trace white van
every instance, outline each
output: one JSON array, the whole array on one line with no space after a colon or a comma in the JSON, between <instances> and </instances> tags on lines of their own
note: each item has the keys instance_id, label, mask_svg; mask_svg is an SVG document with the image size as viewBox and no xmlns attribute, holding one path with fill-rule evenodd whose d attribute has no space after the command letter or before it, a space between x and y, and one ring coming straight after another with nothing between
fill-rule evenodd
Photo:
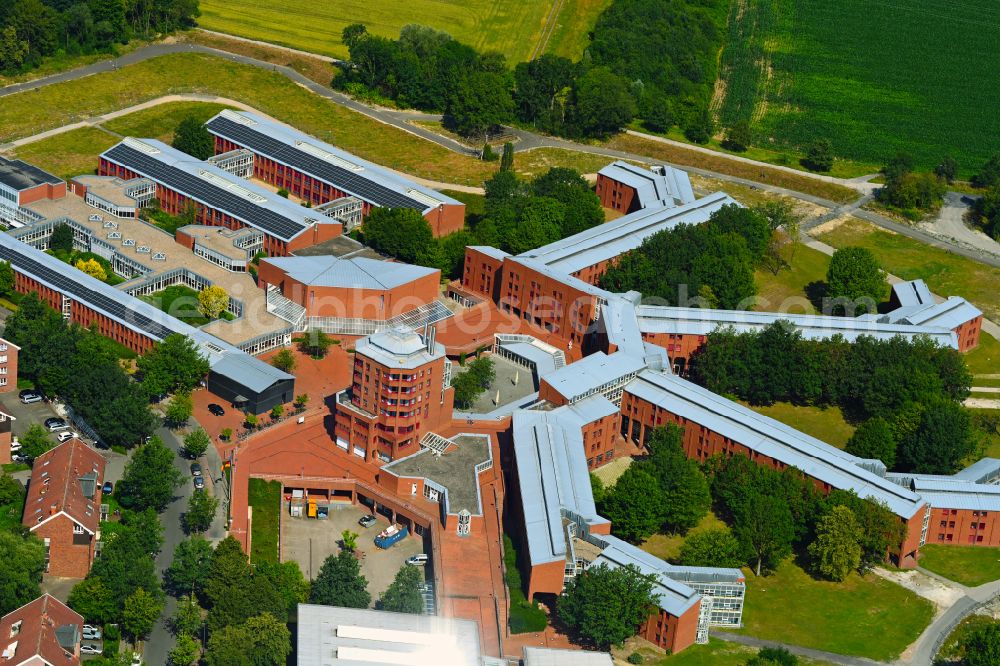
<instances>
[{"instance_id":1,"label":"white van","mask_svg":"<svg viewBox=\"0 0 1000 666\"><path fill-rule=\"evenodd\" d=\"M417 554L410 557L406 560L406 564L414 566L425 566L428 561L428 556L425 554Z\"/></svg>"}]
</instances>

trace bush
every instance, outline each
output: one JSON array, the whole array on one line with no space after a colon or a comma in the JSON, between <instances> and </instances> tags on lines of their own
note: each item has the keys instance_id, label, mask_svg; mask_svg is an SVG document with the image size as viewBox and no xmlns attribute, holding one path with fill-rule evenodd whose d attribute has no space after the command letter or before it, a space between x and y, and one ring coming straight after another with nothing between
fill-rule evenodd
<instances>
[{"instance_id":1,"label":"bush","mask_svg":"<svg viewBox=\"0 0 1000 666\"><path fill-rule=\"evenodd\" d=\"M481 158L484 161L489 162L493 162L499 160L499 155L495 152L490 144L486 143L482 149Z\"/></svg>"},{"instance_id":2,"label":"bush","mask_svg":"<svg viewBox=\"0 0 1000 666\"><path fill-rule=\"evenodd\" d=\"M644 663L644 659L642 655L637 652L633 652L627 657L626 661L630 664L640 664Z\"/></svg>"}]
</instances>

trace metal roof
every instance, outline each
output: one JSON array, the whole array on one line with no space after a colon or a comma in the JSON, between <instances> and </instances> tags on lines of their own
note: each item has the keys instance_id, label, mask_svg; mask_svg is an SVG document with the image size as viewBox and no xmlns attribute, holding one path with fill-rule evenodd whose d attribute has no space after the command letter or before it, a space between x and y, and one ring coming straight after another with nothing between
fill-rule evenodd
<instances>
[{"instance_id":1,"label":"metal roof","mask_svg":"<svg viewBox=\"0 0 1000 666\"><path fill-rule=\"evenodd\" d=\"M343 259L330 255L262 258L260 263L267 263L280 269L293 279L307 285L319 287L357 288L378 290L398 287L440 272L436 269L402 263L359 257Z\"/></svg>"},{"instance_id":2,"label":"metal roof","mask_svg":"<svg viewBox=\"0 0 1000 666\"><path fill-rule=\"evenodd\" d=\"M596 513L580 428L560 422L561 413L557 410L550 412L525 410L514 413L512 430L518 481L525 522L525 530L529 558L532 566L549 562L565 560L567 552L566 538L562 521L562 509L568 510L590 523L607 523Z\"/></svg>"},{"instance_id":3,"label":"metal roof","mask_svg":"<svg viewBox=\"0 0 1000 666\"><path fill-rule=\"evenodd\" d=\"M638 292L629 292L622 297L609 298L607 302L601 306L601 316L598 323L601 330L607 335L609 342L613 344L620 350L635 355L644 355L644 345L636 311L636 303L641 296Z\"/></svg>"},{"instance_id":4,"label":"metal roof","mask_svg":"<svg viewBox=\"0 0 1000 666\"><path fill-rule=\"evenodd\" d=\"M637 373L646 367L641 357L637 357L619 350L609 356L600 351L546 375L542 379L569 401L630 375Z\"/></svg>"},{"instance_id":5,"label":"metal roof","mask_svg":"<svg viewBox=\"0 0 1000 666\"><path fill-rule=\"evenodd\" d=\"M594 652L590 651L534 647L526 646L523 650L524 657L523 666L613 666L613 660L610 654L605 652Z\"/></svg>"},{"instance_id":6,"label":"metal roof","mask_svg":"<svg viewBox=\"0 0 1000 666\"><path fill-rule=\"evenodd\" d=\"M511 256L509 253L491 246L467 246L466 250L474 250L493 258L502 261L507 257Z\"/></svg>"},{"instance_id":7,"label":"metal roof","mask_svg":"<svg viewBox=\"0 0 1000 666\"><path fill-rule=\"evenodd\" d=\"M422 337L410 328L398 327L377 332L359 340L355 346L356 353L391 368L412 369L444 357L445 349L441 343L435 343L433 354L428 350Z\"/></svg>"},{"instance_id":8,"label":"metal roof","mask_svg":"<svg viewBox=\"0 0 1000 666\"><path fill-rule=\"evenodd\" d=\"M688 308L665 306L639 305L637 311L639 328L644 333L678 334L685 335L707 335L720 327L731 327L738 332L758 331L778 321L787 321L806 339L826 339L838 334L852 342L863 335L886 340L896 336L911 337L924 334L942 346L958 349L958 338L950 328L939 324L915 325L905 322L888 323L881 318L865 317L855 318L815 315L701 308Z\"/></svg>"},{"instance_id":9,"label":"metal roof","mask_svg":"<svg viewBox=\"0 0 1000 666\"><path fill-rule=\"evenodd\" d=\"M259 186L237 177L209 163L198 161L188 155L154 139L139 140L128 138L104 152L101 157L161 184L209 207L220 210L245 223L284 241L292 240L315 224L331 224L336 222Z\"/></svg>"},{"instance_id":10,"label":"metal roof","mask_svg":"<svg viewBox=\"0 0 1000 666\"><path fill-rule=\"evenodd\" d=\"M952 296L941 303L934 303L899 308L884 315L881 320L897 324L910 324L914 326L931 326L952 330L982 315L981 311L973 305L961 297Z\"/></svg>"},{"instance_id":11,"label":"metal roof","mask_svg":"<svg viewBox=\"0 0 1000 666\"><path fill-rule=\"evenodd\" d=\"M935 300L926 283L921 279L902 282L892 285L892 290L901 307L907 307L919 305L933 304Z\"/></svg>"},{"instance_id":12,"label":"metal roof","mask_svg":"<svg viewBox=\"0 0 1000 666\"><path fill-rule=\"evenodd\" d=\"M61 179L35 166L20 160L10 160L0 155L0 183L16 191L24 190L44 184L57 185L63 183Z\"/></svg>"},{"instance_id":13,"label":"metal roof","mask_svg":"<svg viewBox=\"0 0 1000 666\"><path fill-rule=\"evenodd\" d=\"M641 210L591 228L574 235L518 255L519 259L532 259L562 273L571 274L609 260L637 247L653 234L684 224L696 225L706 222L711 215L725 205L740 205L725 193L717 192L690 203L674 207L659 206Z\"/></svg>"},{"instance_id":14,"label":"metal roof","mask_svg":"<svg viewBox=\"0 0 1000 666\"><path fill-rule=\"evenodd\" d=\"M66 295L85 306L153 340L160 341L172 334L177 333L190 337L208 358L212 371L256 391L294 377L199 329L193 327L169 315L148 303L104 283L64 263L55 257L32 247L6 234L0 234L0 258L9 262L18 272L28 275L40 283Z\"/></svg>"},{"instance_id":15,"label":"metal roof","mask_svg":"<svg viewBox=\"0 0 1000 666\"><path fill-rule=\"evenodd\" d=\"M671 577L668 572L671 566L662 560L614 536L599 535L599 539L608 544L591 565L606 564L610 569L632 565L654 582L653 594L660 608L670 614L679 617L697 603L701 599L701 595L688 585Z\"/></svg>"},{"instance_id":16,"label":"metal roof","mask_svg":"<svg viewBox=\"0 0 1000 666\"><path fill-rule=\"evenodd\" d=\"M426 615L299 603L297 610L297 666L423 666L428 663L440 666L481 666L482 658L478 624L474 621Z\"/></svg>"},{"instance_id":17,"label":"metal roof","mask_svg":"<svg viewBox=\"0 0 1000 666\"><path fill-rule=\"evenodd\" d=\"M463 205L459 201L416 183L290 127L249 112L224 110L205 124L209 132L332 185L338 189L377 206L415 209L426 212L440 205Z\"/></svg>"},{"instance_id":18,"label":"metal roof","mask_svg":"<svg viewBox=\"0 0 1000 666\"><path fill-rule=\"evenodd\" d=\"M853 490L858 496L883 502L896 514L905 519L911 518L923 504L919 495L862 467L865 461L741 405L717 395L693 383L672 375L646 370L625 387L625 392L659 406L667 411L720 434L758 453L799 469L807 475L836 489Z\"/></svg>"},{"instance_id":19,"label":"metal roof","mask_svg":"<svg viewBox=\"0 0 1000 666\"><path fill-rule=\"evenodd\" d=\"M642 208L661 205L672 206L694 202L695 198L688 174L679 169L664 165L659 165L649 168L645 168L622 161L616 161L597 171L599 175L623 183L634 189L639 200L638 204Z\"/></svg>"}]
</instances>

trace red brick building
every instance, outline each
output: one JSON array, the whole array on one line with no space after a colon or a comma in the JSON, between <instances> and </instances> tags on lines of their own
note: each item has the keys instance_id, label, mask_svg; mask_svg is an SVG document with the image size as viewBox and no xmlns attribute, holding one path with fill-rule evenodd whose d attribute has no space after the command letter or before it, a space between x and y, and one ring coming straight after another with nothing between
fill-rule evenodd
<instances>
[{"instance_id":1,"label":"red brick building","mask_svg":"<svg viewBox=\"0 0 1000 666\"><path fill-rule=\"evenodd\" d=\"M0 464L6 464L11 462L12 427L15 417L0 410Z\"/></svg>"},{"instance_id":2,"label":"red brick building","mask_svg":"<svg viewBox=\"0 0 1000 666\"><path fill-rule=\"evenodd\" d=\"M401 263L364 258L341 259L329 255L313 256L266 258L260 261L258 269L258 284L263 290L276 289L284 297L302 306L309 317L350 318L384 321L435 302L439 294L440 270Z\"/></svg>"},{"instance_id":3,"label":"red brick building","mask_svg":"<svg viewBox=\"0 0 1000 666\"><path fill-rule=\"evenodd\" d=\"M389 462L416 452L421 438L427 433L451 422L455 392L450 385L451 364L446 358L443 346L434 342L433 329L424 337L409 329L396 328L379 332L358 341L355 348L353 382L351 388L338 394L336 401L335 430L337 446L371 462Z\"/></svg>"},{"instance_id":4,"label":"red brick building","mask_svg":"<svg viewBox=\"0 0 1000 666\"><path fill-rule=\"evenodd\" d=\"M60 178L20 160L10 160L0 155L0 221L12 227L19 227L32 223L35 218L21 207L41 200L61 198L66 195L66 183Z\"/></svg>"},{"instance_id":5,"label":"red brick building","mask_svg":"<svg viewBox=\"0 0 1000 666\"><path fill-rule=\"evenodd\" d=\"M56 577L84 578L89 571L95 555L96 544L99 539L100 508L105 462L103 456L75 437L35 459L28 488L22 523L33 533L45 542L47 555L47 572Z\"/></svg>"},{"instance_id":6,"label":"red brick building","mask_svg":"<svg viewBox=\"0 0 1000 666\"><path fill-rule=\"evenodd\" d=\"M207 122L206 127L215 137L215 147L217 155L238 149L250 150L254 156L254 176L319 206L340 198L351 196L363 201L363 215L367 215L373 207L408 208L419 211L428 222L435 238L463 229L464 225L465 205L459 201L409 180L396 173L373 164L292 128L254 113L225 110Z\"/></svg>"},{"instance_id":7,"label":"red brick building","mask_svg":"<svg viewBox=\"0 0 1000 666\"><path fill-rule=\"evenodd\" d=\"M686 172L666 166L659 165L648 169L621 161L617 161L599 170L597 175L596 192L603 206L626 214L650 207L683 205L695 201L693 190Z\"/></svg>"},{"instance_id":8,"label":"red brick building","mask_svg":"<svg viewBox=\"0 0 1000 666\"><path fill-rule=\"evenodd\" d=\"M12 666L80 666L80 643L84 618L51 595L44 594L36 599L14 610L0 618L0 663Z\"/></svg>"},{"instance_id":9,"label":"red brick building","mask_svg":"<svg viewBox=\"0 0 1000 666\"><path fill-rule=\"evenodd\" d=\"M263 251L272 256L284 256L293 252L337 237L342 233L342 223L299 205L270 191L232 175L213 165L199 161L161 142L151 139L140 140L128 138L100 155L98 174L128 180L143 176L156 184L156 198L162 210L172 215L182 215L192 206L195 212L193 223L211 226L223 226L231 229L256 228L264 234Z\"/></svg>"},{"instance_id":10,"label":"red brick building","mask_svg":"<svg viewBox=\"0 0 1000 666\"><path fill-rule=\"evenodd\" d=\"M939 303L922 279L893 284L890 300L891 311L881 317L880 320L917 326L938 327L953 331L957 335L959 351L963 352L973 349L978 345L983 319L982 312L963 298L952 296Z\"/></svg>"},{"instance_id":11,"label":"red brick building","mask_svg":"<svg viewBox=\"0 0 1000 666\"><path fill-rule=\"evenodd\" d=\"M6 340L0 338L0 393L13 391L17 389L18 375L18 355L21 348Z\"/></svg>"}]
</instances>

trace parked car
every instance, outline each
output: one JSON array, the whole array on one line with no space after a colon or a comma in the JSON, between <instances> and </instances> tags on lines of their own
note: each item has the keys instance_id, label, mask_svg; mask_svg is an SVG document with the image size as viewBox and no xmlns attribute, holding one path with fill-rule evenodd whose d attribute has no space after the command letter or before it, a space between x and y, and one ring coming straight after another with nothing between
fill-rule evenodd
<instances>
[{"instance_id":1,"label":"parked car","mask_svg":"<svg viewBox=\"0 0 1000 666\"><path fill-rule=\"evenodd\" d=\"M112 494L113 490L113 483L110 481L105 481L102 487L102 495L108 495Z\"/></svg>"},{"instance_id":2,"label":"parked car","mask_svg":"<svg viewBox=\"0 0 1000 666\"><path fill-rule=\"evenodd\" d=\"M82 632L84 640L100 640L102 637L102 633L100 628L89 624L84 624L82 627Z\"/></svg>"},{"instance_id":3,"label":"parked car","mask_svg":"<svg viewBox=\"0 0 1000 666\"><path fill-rule=\"evenodd\" d=\"M142 655L137 652L132 654L131 666L141 666L142 662Z\"/></svg>"},{"instance_id":4,"label":"parked car","mask_svg":"<svg viewBox=\"0 0 1000 666\"><path fill-rule=\"evenodd\" d=\"M69 424L62 418L53 417L45 420L44 425L50 432L54 432L70 428Z\"/></svg>"},{"instance_id":5,"label":"parked car","mask_svg":"<svg viewBox=\"0 0 1000 666\"><path fill-rule=\"evenodd\" d=\"M75 437L79 437L77 433L71 430L64 430L57 433L56 439L61 443L65 442Z\"/></svg>"},{"instance_id":6,"label":"parked car","mask_svg":"<svg viewBox=\"0 0 1000 666\"><path fill-rule=\"evenodd\" d=\"M194 488L197 490L203 490L205 486L204 477L200 476L195 476L193 480L194 482Z\"/></svg>"},{"instance_id":7,"label":"parked car","mask_svg":"<svg viewBox=\"0 0 1000 666\"><path fill-rule=\"evenodd\" d=\"M99 655L103 653L103 648L99 645L87 644L83 644L80 648L81 654L95 655Z\"/></svg>"},{"instance_id":8,"label":"parked car","mask_svg":"<svg viewBox=\"0 0 1000 666\"><path fill-rule=\"evenodd\" d=\"M190 467L191 474L195 477L200 477L202 474L202 468L199 462L193 462Z\"/></svg>"},{"instance_id":9,"label":"parked car","mask_svg":"<svg viewBox=\"0 0 1000 666\"><path fill-rule=\"evenodd\" d=\"M42 397L39 393L29 392L26 393L22 392L20 398L21 404L30 404L40 402L44 399Z\"/></svg>"},{"instance_id":10,"label":"parked car","mask_svg":"<svg viewBox=\"0 0 1000 666\"><path fill-rule=\"evenodd\" d=\"M12 439L10 449L12 453L22 450L22 445L16 437Z\"/></svg>"},{"instance_id":11,"label":"parked car","mask_svg":"<svg viewBox=\"0 0 1000 666\"><path fill-rule=\"evenodd\" d=\"M19 454L15 454L11 456L12 462L21 463L25 463L28 461L28 457L25 455Z\"/></svg>"},{"instance_id":12,"label":"parked car","mask_svg":"<svg viewBox=\"0 0 1000 666\"><path fill-rule=\"evenodd\" d=\"M428 561L428 555L420 553L407 558L406 563L407 565L416 566L425 566Z\"/></svg>"},{"instance_id":13,"label":"parked car","mask_svg":"<svg viewBox=\"0 0 1000 666\"><path fill-rule=\"evenodd\" d=\"M377 520L375 516L371 514L367 514L359 519L358 523L361 527L367 528L371 527L377 523Z\"/></svg>"},{"instance_id":14,"label":"parked car","mask_svg":"<svg viewBox=\"0 0 1000 666\"><path fill-rule=\"evenodd\" d=\"M226 413L224 409L221 405L214 403L210 403L208 406L208 411L212 414L216 416L222 416Z\"/></svg>"}]
</instances>

